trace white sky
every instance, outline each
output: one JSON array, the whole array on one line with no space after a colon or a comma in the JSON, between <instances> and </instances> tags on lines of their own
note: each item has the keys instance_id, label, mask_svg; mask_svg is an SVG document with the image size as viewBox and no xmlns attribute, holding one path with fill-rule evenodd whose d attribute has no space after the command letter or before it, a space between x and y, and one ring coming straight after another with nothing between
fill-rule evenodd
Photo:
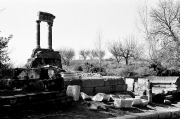
<instances>
[{"instance_id":1,"label":"white sky","mask_svg":"<svg viewBox=\"0 0 180 119\"><path fill-rule=\"evenodd\" d=\"M101 34L103 47L107 52L106 58L112 56L107 50L106 46L108 39L109 41L121 39L132 34L137 35L136 20L138 8L143 0L79 0L0 0L0 10L5 9L0 12L0 36L7 36L12 33L13 37L9 43L9 49L14 49L10 56L10 57L16 66L25 64L28 58L30 58L32 51L36 46L36 28L37 12L40 11L47 12L51 13L56 16L52 29L53 33L53 38L52 42L53 49L56 49L66 47L73 48L76 52L76 58L78 58L78 51L82 49L93 49L98 35L97 35L100 30ZM47 48L48 44L48 30L47 23L41 22L41 48ZM154 5L159 1L155 0L151 0L148 4L150 6ZM140 42L142 41L138 39Z\"/></svg>"}]
</instances>

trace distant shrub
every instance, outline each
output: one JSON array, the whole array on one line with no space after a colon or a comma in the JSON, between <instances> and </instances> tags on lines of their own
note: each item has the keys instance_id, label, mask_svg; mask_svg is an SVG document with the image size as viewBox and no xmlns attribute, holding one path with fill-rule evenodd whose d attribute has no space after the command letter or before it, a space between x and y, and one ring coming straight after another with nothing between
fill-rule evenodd
<instances>
[{"instance_id":1,"label":"distant shrub","mask_svg":"<svg viewBox=\"0 0 180 119\"><path fill-rule=\"evenodd\" d=\"M82 71L86 73L100 73L102 75L106 75L107 74L105 68L97 66L97 64L92 64L87 62L82 65L76 66L74 68L75 71Z\"/></svg>"},{"instance_id":2,"label":"distant shrub","mask_svg":"<svg viewBox=\"0 0 180 119\"><path fill-rule=\"evenodd\" d=\"M75 66L74 69L76 71L83 71L83 67L81 66Z\"/></svg>"},{"instance_id":3,"label":"distant shrub","mask_svg":"<svg viewBox=\"0 0 180 119\"><path fill-rule=\"evenodd\" d=\"M135 67L131 66L122 66L124 67L120 68L118 75L126 77L135 76L136 74L134 71Z\"/></svg>"},{"instance_id":4,"label":"distant shrub","mask_svg":"<svg viewBox=\"0 0 180 119\"><path fill-rule=\"evenodd\" d=\"M144 67L138 67L135 71L138 77L139 76L151 76L156 74L156 73L152 68Z\"/></svg>"},{"instance_id":5,"label":"distant shrub","mask_svg":"<svg viewBox=\"0 0 180 119\"><path fill-rule=\"evenodd\" d=\"M112 58L107 58L109 59L105 59L105 61L114 61L114 59Z\"/></svg>"}]
</instances>

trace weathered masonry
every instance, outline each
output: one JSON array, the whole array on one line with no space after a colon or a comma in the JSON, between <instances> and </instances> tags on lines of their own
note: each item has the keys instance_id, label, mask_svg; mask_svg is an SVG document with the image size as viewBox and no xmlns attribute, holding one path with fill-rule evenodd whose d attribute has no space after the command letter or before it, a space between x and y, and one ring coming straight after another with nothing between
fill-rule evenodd
<instances>
[{"instance_id":1,"label":"weathered masonry","mask_svg":"<svg viewBox=\"0 0 180 119\"><path fill-rule=\"evenodd\" d=\"M52 28L55 17L55 16L49 13L43 12L38 12L38 20L36 20L37 25L36 38L36 47L33 51L31 56L32 57L28 59L27 66L31 68L42 67L40 66L51 65L57 66L61 68L62 68L61 60L61 56L60 56L59 52L53 50L52 47ZM46 49L42 49L40 45L40 23L42 22L47 22L48 26L48 48Z\"/></svg>"}]
</instances>

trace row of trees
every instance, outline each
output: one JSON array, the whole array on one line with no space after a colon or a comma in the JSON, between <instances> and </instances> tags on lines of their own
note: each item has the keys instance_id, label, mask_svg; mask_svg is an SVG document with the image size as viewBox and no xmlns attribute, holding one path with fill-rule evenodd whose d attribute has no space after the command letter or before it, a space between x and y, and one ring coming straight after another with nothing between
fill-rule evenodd
<instances>
[{"instance_id":1,"label":"row of trees","mask_svg":"<svg viewBox=\"0 0 180 119\"><path fill-rule=\"evenodd\" d=\"M75 58L75 50L71 48L63 48L56 50L59 51L60 55L61 55L62 63L68 66L70 65L70 61L73 60L74 56ZM95 59L97 59L99 56L100 53L101 57L102 59L105 55L105 51L102 51L99 53L97 50L86 50L84 49L79 51L79 56L85 60L88 58L92 60Z\"/></svg>"},{"instance_id":2,"label":"row of trees","mask_svg":"<svg viewBox=\"0 0 180 119\"><path fill-rule=\"evenodd\" d=\"M122 42L119 40L120 41L115 41L108 43L108 49L109 51L114 57L118 63L123 59L125 60L127 66L129 64L129 60L132 59L137 60L142 58L143 54L143 46L137 43L137 41L136 41L134 36L132 35L124 39L124 42Z\"/></svg>"},{"instance_id":3,"label":"row of trees","mask_svg":"<svg viewBox=\"0 0 180 119\"><path fill-rule=\"evenodd\" d=\"M84 50L80 50L79 52L80 58L81 56L84 60L88 58L92 60L98 58L99 56L100 55L102 59L103 57L104 59L105 53L105 51L100 51L100 54L99 51L97 50L88 50L82 49Z\"/></svg>"}]
</instances>

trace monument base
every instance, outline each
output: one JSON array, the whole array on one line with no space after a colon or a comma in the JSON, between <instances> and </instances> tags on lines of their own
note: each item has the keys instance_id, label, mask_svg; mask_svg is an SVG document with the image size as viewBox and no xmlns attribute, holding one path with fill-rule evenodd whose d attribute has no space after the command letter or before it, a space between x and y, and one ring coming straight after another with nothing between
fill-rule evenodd
<instances>
[{"instance_id":1,"label":"monument base","mask_svg":"<svg viewBox=\"0 0 180 119\"><path fill-rule=\"evenodd\" d=\"M32 53L31 58L28 59L26 66L29 68L34 68L41 67L47 65L58 66L56 67L62 68L61 60L61 56L60 56L59 52L53 50L47 49L41 49L35 48L37 49L34 49Z\"/></svg>"}]
</instances>

